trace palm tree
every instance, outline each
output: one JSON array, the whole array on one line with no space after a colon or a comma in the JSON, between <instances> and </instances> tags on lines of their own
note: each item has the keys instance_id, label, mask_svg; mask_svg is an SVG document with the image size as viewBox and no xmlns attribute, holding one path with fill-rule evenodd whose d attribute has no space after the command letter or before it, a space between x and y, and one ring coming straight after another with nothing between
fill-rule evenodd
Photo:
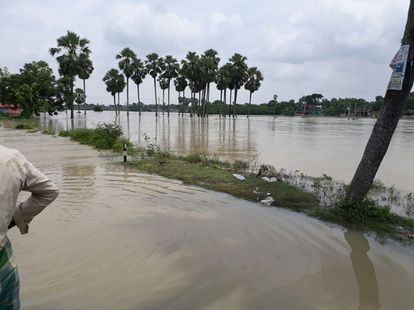
<instances>
[{"instance_id":1,"label":"palm tree","mask_svg":"<svg viewBox=\"0 0 414 310\"><path fill-rule=\"evenodd\" d=\"M67 30L67 34L58 38L57 41L57 47L50 48L49 51L52 56L56 56L58 62L59 68L59 74L63 76L69 77L72 82L70 86L70 90L73 95L73 91L75 78L81 70L80 69L80 62L82 55L89 56L91 52L89 48L89 40L85 38L80 38L80 36L73 32ZM75 118L74 117L73 108L73 96L74 95L70 96L70 101L68 105L71 110L71 119Z\"/></svg>"},{"instance_id":2,"label":"palm tree","mask_svg":"<svg viewBox=\"0 0 414 310\"><path fill-rule=\"evenodd\" d=\"M148 74L152 76L154 84L155 101L156 109L155 115L158 116L158 108L157 97L156 82L156 78L158 74L162 72L160 65L162 63L162 59L155 53L150 53L152 54L147 55L147 60L146 58L145 63L146 69Z\"/></svg>"},{"instance_id":3,"label":"palm tree","mask_svg":"<svg viewBox=\"0 0 414 310\"><path fill-rule=\"evenodd\" d=\"M256 68L258 67L252 67L247 70L248 79L247 80L244 86L245 89L249 91L249 104L247 117L249 117L249 115L251 103L252 94L259 89L261 85L261 81L263 81L263 76L261 72Z\"/></svg>"},{"instance_id":4,"label":"palm tree","mask_svg":"<svg viewBox=\"0 0 414 310\"><path fill-rule=\"evenodd\" d=\"M237 106L237 97L238 91L243 85L246 81L248 77L247 72L248 67L247 66L246 62L247 58L237 53L235 53L229 60L231 65L230 68L231 83L234 88L234 95L233 112L233 116L234 118L237 114L236 108Z\"/></svg>"},{"instance_id":5,"label":"palm tree","mask_svg":"<svg viewBox=\"0 0 414 310\"><path fill-rule=\"evenodd\" d=\"M226 106L226 95L227 89L229 86L230 80L228 70L228 64L222 66L217 72L215 80L215 81L217 89L220 91L220 107L219 114L221 118L222 112L222 104L224 101L224 106Z\"/></svg>"},{"instance_id":6,"label":"palm tree","mask_svg":"<svg viewBox=\"0 0 414 310\"><path fill-rule=\"evenodd\" d=\"M83 90L79 88L76 88L74 92L74 100L77 104L78 108L78 113L82 113L80 111L80 105L85 102L85 96Z\"/></svg>"},{"instance_id":7,"label":"palm tree","mask_svg":"<svg viewBox=\"0 0 414 310\"><path fill-rule=\"evenodd\" d=\"M118 94L118 106L119 104L119 93L122 92L125 86L125 80L123 74L122 74L116 69L110 69L105 75L103 79L107 87L106 88L107 91L110 92L113 97L114 101L114 107L116 115L118 114L116 102L116 94Z\"/></svg>"},{"instance_id":8,"label":"palm tree","mask_svg":"<svg viewBox=\"0 0 414 310\"><path fill-rule=\"evenodd\" d=\"M78 77L83 80L83 92L85 101L84 102L84 115L86 115L86 88L85 84L86 84L85 80L89 78L92 73L94 69L92 61L89 57L89 55L84 54L80 54L80 70L78 74Z\"/></svg>"},{"instance_id":9,"label":"palm tree","mask_svg":"<svg viewBox=\"0 0 414 310\"><path fill-rule=\"evenodd\" d=\"M168 87L168 106L167 110L168 116L169 118L170 94L170 88L171 80L176 77L178 76L179 66L178 62L177 61L173 56L169 55L167 55L164 59L162 77L166 79L167 79Z\"/></svg>"},{"instance_id":10,"label":"palm tree","mask_svg":"<svg viewBox=\"0 0 414 310\"><path fill-rule=\"evenodd\" d=\"M195 102L196 102L195 97L196 93L201 91L201 85L200 78L201 74L200 57L194 52L188 52L185 59L182 61L182 65L181 74L189 81L189 85L191 92L191 102L190 117L192 117L194 112Z\"/></svg>"},{"instance_id":11,"label":"palm tree","mask_svg":"<svg viewBox=\"0 0 414 310\"><path fill-rule=\"evenodd\" d=\"M207 112L207 117L208 115L208 106L210 99L210 85L215 79L217 72L220 59L217 55L218 55L217 51L216 51L212 49L207 49L202 56L202 60L204 67L204 77L206 85L205 90L205 98L206 96L205 105L203 111L203 115L204 117Z\"/></svg>"},{"instance_id":12,"label":"palm tree","mask_svg":"<svg viewBox=\"0 0 414 310\"><path fill-rule=\"evenodd\" d=\"M169 83L168 79L161 77L160 77L158 81L159 81L159 85L162 91L162 113L164 116L165 104L165 90L169 88Z\"/></svg>"},{"instance_id":13,"label":"palm tree","mask_svg":"<svg viewBox=\"0 0 414 310\"><path fill-rule=\"evenodd\" d=\"M129 116L129 78L133 75L134 71L134 63L137 59L135 52L133 52L130 48L126 47L118 54L117 54L115 58L119 60L118 64L119 68L124 74L126 78L127 98L127 116Z\"/></svg>"},{"instance_id":14,"label":"palm tree","mask_svg":"<svg viewBox=\"0 0 414 310\"><path fill-rule=\"evenodd\" d=\"M184 114L184 107L183 109L185 102L185 90L188 85L186 78L183 76L178 76L174 81L175 88L178 93L179 96L178 96L180 99L180 92L183 92L182 102L181 107L182 117ZM179 103L179 100L178 101Z\"/></svg>"},{"instance_id":15,"label":"palm tree","mask_svg":"<svg viewBox=\"0 0 414 310\"><path fill-rule=\"evenodd\" d=\"M134 71L133 76L132 74L131 78L137 86L138 107L139 109L139 116L141 116L141 110L140 91L140 85L143 81L147 73L147 72L143 63L140 59L136 59L133 65Z\"/></svg>"}]
</instances>

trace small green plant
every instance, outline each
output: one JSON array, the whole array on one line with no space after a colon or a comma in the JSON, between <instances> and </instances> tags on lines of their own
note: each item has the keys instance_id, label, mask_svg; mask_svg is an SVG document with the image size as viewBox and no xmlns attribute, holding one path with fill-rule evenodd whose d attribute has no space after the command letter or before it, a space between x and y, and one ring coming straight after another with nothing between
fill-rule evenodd
<instances>
[{"instance_id":1,"label":"small green plant","mask_svg":"<svg viewBox=\"0 0 414 310\"><path fill-rule=\"evenodd\" d=\"M366 224L373 221L378 222L385 222L390 224L394 222L394 215L390 213L390 209L387 207L382 207L378 205L375 201L368 199L360 201L354 201L350 200L344 201L335 209L335 213L340 216L344 219L349 223L358 224Z\"/></svg>"},{"instance_id":2,"label":"small green plant","mask_svg":"<svg viewBox=\"0 0 414 310\"><path fill-rule=\"evenodd\" d=\"M247 161L237 160L236 160L233 165L233 168L237 171L246 171L249 167L249 163Z\"/></svg>"},{"instance_id":3,"label":"small green plant","mask_svg":"<svg viewBox=\"0 0 414 310\"><path fill-rule=\"evenodd\" d=\"M25 129L29 130L34 129L34 126L30 125L32 124L25 123L21 123L23 124L17 124L15 128L16 129Z\"/></svg>"}]
</instances>

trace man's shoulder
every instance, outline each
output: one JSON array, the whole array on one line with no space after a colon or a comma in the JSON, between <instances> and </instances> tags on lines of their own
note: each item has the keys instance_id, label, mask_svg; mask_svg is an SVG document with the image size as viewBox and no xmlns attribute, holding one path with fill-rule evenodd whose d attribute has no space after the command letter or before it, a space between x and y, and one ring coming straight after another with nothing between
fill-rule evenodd
<instances>
[{"instance_id":1,"label":"man's shoulder","mask_svg":"<svg viewBox=\"0 0 414 310\"><path fill-rule=\"evenodd\" d=\"M25 175L24 174L24 169L23 167L26 160L25 158L21 153L21 152L15 149L8 148L1 145L0 146L0 166L3 170L7 170L13 173L17 173L21 176Z\"/></svg>"}]
</instances>

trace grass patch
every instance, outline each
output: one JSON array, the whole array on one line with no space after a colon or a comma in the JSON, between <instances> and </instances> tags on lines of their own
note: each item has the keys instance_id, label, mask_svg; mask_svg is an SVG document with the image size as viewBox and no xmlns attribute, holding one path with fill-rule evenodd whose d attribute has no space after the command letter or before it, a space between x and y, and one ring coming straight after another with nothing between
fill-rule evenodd
<instances>
[{"instance_id":1,"label":"grass patch","mask_svg":"<svg viewBox=\"0 0 414 310\"><path fill-rule=\"evenodd\" d=\"M104 123L98 125L96 129L92 129L80 128L73 130L67 131L63 131L59 132L59 136L64 137L69 137L73 140L86 145L90 145L100 150L111 150L115 152L119 153L123 152L124 145L127 145L128 154L132 156L137 155L140 151L140 149L135 147L128 139L122 137L122 131L121 127L115 124L108 124Z\"/></svg>"},{"instance_id":2,"label":"grass patch","mask_svg":"<svg viewBox=\"0 0 414 310\"><path fill-rule=\"evenodd\" d=\"M362 201L344 201L338 205L338 207L330 209L319 209L315 210L310 214L323 220L339 224L345 227L364 232L375 232L379 238L390 238L402 241L406 241L409 233L414 231L414 219L403 217L393 213L391 213L389 208L380 206L377 202L369 199L366 199Z\"/></svg>"},{"instance_id":3,"label":"grass patch","mask_svg":"<svg viewBox=\"0 0 414 310\"><path fill-rule=\"evenodd\" d=\"M34 126L28 123L20 123L22 124L17 124L15 127L15 129L22 129L31 130L35 128Z\"/></svg>"}]
</instances>

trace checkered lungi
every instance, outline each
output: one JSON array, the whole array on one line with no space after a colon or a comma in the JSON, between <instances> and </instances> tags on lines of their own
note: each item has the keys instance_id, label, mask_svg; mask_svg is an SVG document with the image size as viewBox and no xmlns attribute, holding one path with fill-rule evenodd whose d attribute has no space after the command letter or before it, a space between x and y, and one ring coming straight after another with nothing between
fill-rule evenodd
<instances>
[{"instance_id":1,"label":"checkered lungi","mask_svg":"<svg viewBox=\"0 0 414 310\"><path fill-rule=\"evenodd\" d=\"M8 238L6 236L0 243L0 310L17 310L20 308L19 289L19 279L17 267L13 258L13 252L11 244Z\"/></svg>"}]
</instances>

